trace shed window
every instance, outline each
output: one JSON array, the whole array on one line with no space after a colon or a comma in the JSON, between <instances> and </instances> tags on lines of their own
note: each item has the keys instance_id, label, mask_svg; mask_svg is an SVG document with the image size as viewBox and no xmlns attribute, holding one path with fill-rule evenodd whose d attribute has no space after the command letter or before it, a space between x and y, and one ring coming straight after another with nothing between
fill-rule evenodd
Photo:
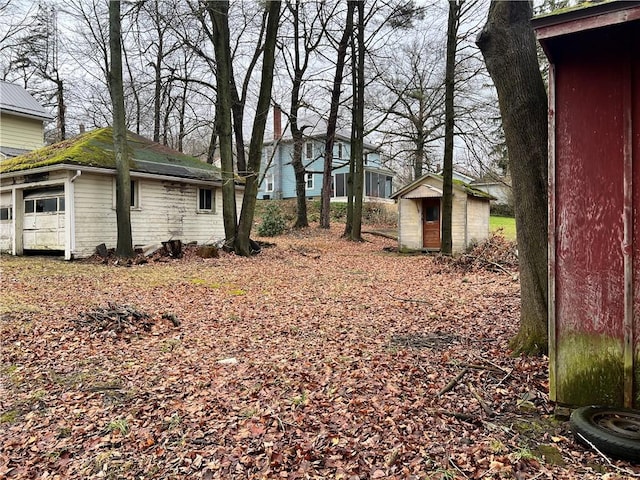
<instances>
[{"instance_id":1,"label":"shed window","mask_svg":"<svg viewBox=\"0 0 640 480\"><path fill-rule=\"evenodd\" d=\"M206 211L210 212L213 211L213 189L199 188L199 196L198 211Z\"/></svg>"},{"instance_id":2,"label":"shed window","mask_svg":"<svg viewBox=\"0 0 640 480\"><path fill-rule=\"evenodd\" d=\"M13 216L12 207L3 207L1 208L0 209L0 221L5 220L12 220Z\"/></svg>"}]
</instances>

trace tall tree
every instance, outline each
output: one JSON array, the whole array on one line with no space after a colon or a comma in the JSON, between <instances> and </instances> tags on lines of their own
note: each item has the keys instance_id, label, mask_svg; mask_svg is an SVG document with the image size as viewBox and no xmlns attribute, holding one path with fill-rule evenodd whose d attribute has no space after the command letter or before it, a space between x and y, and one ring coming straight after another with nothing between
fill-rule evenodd
<instances>
[{"instance_id":1,"label":"tall tree","mask_svg":"<svg viewBox=\"0 0 640 480\"><path fill-rule=\"evenodd\" d=\"M353 241L361 241L362 207L364 192L364 120L365 64L364 60L365 54L365 35L364 0L356 2L357 20L355 24L355 35L352 44L352 61L353 95L350 163L350 173L348 181L348 189L347 220L345 226L344 236Z\"/></svg>"},{"instance_id":2,"label":"tall tree","mask_svg":"<svg viewBox=\"0 0 640 480\"><path fill-rule=\"evenodd\" d=\"M223 184L222 188L223 198L223 220L225 232L225 238L227 246L232 247L236 241L237 233L237 213L235 195L235 179L233 161L232 128L231 109L232 102L231 89L231 57L229 23L229 1L209 0L206 5L212 24L212 37L217 65L216 83L217 87L216 108L216 128L218 132Z\"/></svg>"},{"instance_id":3,"label":"tall tree","mask_svg":"<svg viewBox=\"0 0 640 480\"><path fill-rule=\"evenodd\" d=\"M321 228L330 228L330 204L332 184L332 170L333 150L337 125L338 113L347 50L353 29L353 21L355 5L356 2L350 1L347 4L347 10L344 31L338 44L337 53L336 66L331 93L330 112L328 118L324 154L323 182L321 195L320 224Z\"/></svg>"},{"instance_id":4,"label":"tall tree","mask_svg":"<svg viewBox=\"0 0 640 480\"><path fill-rule=\"evenodd\" d=\"M446 62L445 73L445 124L443 170L442 223L442 233L441 252L448 255L452 254L452 217L453 195L453 166L455 115L455 107L454 102L457 40L461 7L464 0L449 0L449 9L447 27Z\"/></svg>"},{"instance_id":5,"label":"tall tree","mask_svg":"<svg viewBox=\"0 0 640 480\"><path fill-rule=\"evenodd\" d=\"M39 3L33 23L22 38L17 47L17 58L11 63L14 68L23 70L25 76L32 74L41 79L54 85L53 93L47 95L47 102L52 101L56 108L56 119L57 129L56 140L64 140L66 136L66 120L65 83L61 73L59 56L60 36L57 20L58 13L55 6Z\"/></svg>"},{"instance_id":6,"label":"tall tree","mask_svg":"<svg viewBox=\"0 0 640 480\"><path fill-rule=\"evenodd\" d=\"M245 256L252 255L250 236L255 210L259 181L265 126L271 102L271 95L277 35L279 23L281 2L276 0L271 0L267 5L268 17L266 27L263 51L261 80L256 112L254 119L249 149L242 208L238 226L237 236L234 245L236 253Z\"/></svg>"},{"instance_id":7,"label":"tall tree","mask_svg":"<svg viewBox=\"0 0 640 480\"><path fill-rule=\"evenodd\" d=\"M306 192L306 169L302 157L304 142L304 128L299 125L299 113L302 101L302 91L304 76L308 68L311 56L318 46L322 38L322 30L314 33L314 28L319 18L319 8L317 7L315 15L311 18L304 17L304 9L305 3L300 0L290 0L285 4L289 12L293 29L292 38L286 44L293 43L293 53L285 53L284 57L291 77L291 87L289 121L294 150L291 162L294 171L296 186L296 195L297 203L295 228L301 228L308 227Z\"/></svg>"},{"instance_id":8,"label":"tall tree","mask_svg":"<svg viewBox=\"0 0 640 480\"><path fill-rule=\"evenodd\" d=\"M547 310L548 289L547 275L547 97L537 58L535 37L530 22L532 15L532 5L530 1L510 2L492 0L486 24L477 41L497 90L512 178L520 264L521 308L519 333L510 342L515 353L543 353L548 349Z\"/></svg>"},{"instance_id":9,"label":"tall tree","mask_svg":"<svg viewBox=\"0 0 640 480\"><path fill-rule=\"evenodd\" d=\"M110 1L109 6L109 40L110 54L109 85L112 102L113 118L113 135L117 174L116 179L116 205L117 227L117 238L116 255L123 258L129 258L134 256L130 217L131 197L131 185L129 167L129 155L127 145L127 135L125 115L122 67L122 59L120 1Z\"/></svg>"}]
</instances>

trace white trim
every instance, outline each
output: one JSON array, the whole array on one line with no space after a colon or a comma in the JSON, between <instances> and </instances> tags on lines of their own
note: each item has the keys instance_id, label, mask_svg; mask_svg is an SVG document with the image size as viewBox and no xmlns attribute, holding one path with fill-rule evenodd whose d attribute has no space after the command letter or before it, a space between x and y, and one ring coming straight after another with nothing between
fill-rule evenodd
<instances>
[{"instance_id":1,"label":"white trim","mask_svg":"<svg viewBox=\"0 0 640 480\"><path fill-rule=\"evenodd\" d=\"M314 188L315 183L314 178L314 174L312 173L305 173L305 190L313 190ZM311 181L311 186L309 186L309 181Z\"/></svg>"}]
</instances>

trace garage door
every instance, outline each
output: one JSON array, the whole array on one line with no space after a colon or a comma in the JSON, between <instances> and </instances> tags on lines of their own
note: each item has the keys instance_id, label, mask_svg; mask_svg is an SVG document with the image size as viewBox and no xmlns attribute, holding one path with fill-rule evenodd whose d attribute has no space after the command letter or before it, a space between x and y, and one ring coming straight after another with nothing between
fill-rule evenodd
<instances>
[{"instance_id":1,"label":"garage door","mask_svg":"<svg viewBox=\"0 0 640 480\"><path fill-rule=\"evenodd\" d=\"M65 211L64 192L63 188L55 189L26 191L24 195L24 213L23 246L24 250L65 250Z\"/></svg>"}]
</instances>

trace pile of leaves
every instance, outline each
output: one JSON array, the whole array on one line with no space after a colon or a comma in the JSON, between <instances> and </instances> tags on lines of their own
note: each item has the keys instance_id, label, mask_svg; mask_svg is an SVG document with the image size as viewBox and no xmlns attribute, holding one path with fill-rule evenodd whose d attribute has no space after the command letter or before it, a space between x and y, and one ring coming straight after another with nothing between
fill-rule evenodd
<instances>
[{"instance_id":1,"label":"pile of leaves","mask_svg":"<svg viewBox=\"0 0 640 480\"><path fill-rule=\"evenodd\" d=\"M640 467L606 458L574 442L565 419L555 417L548 396L547 359L512 356L507 343L516 332L519 315L519 286L510 276L481 269L467 271L439 264L433 256L384 253L394 241L377 236L359 244L341 239L342 227L327 232L314 229L278 237L276 245L249 259L222 252L218 258L193 257L121 268L96 263L64 262L49 258L2 258L3 279L0 329L2 390L0 397L0 478L131 479L478 479L620 479L640 475ZM180 318L180 328L169 328L157 320L144 335L96 335L76 322L83 314L115 300L155 319L170 311Z\"/></svg>"}]
</instances>

